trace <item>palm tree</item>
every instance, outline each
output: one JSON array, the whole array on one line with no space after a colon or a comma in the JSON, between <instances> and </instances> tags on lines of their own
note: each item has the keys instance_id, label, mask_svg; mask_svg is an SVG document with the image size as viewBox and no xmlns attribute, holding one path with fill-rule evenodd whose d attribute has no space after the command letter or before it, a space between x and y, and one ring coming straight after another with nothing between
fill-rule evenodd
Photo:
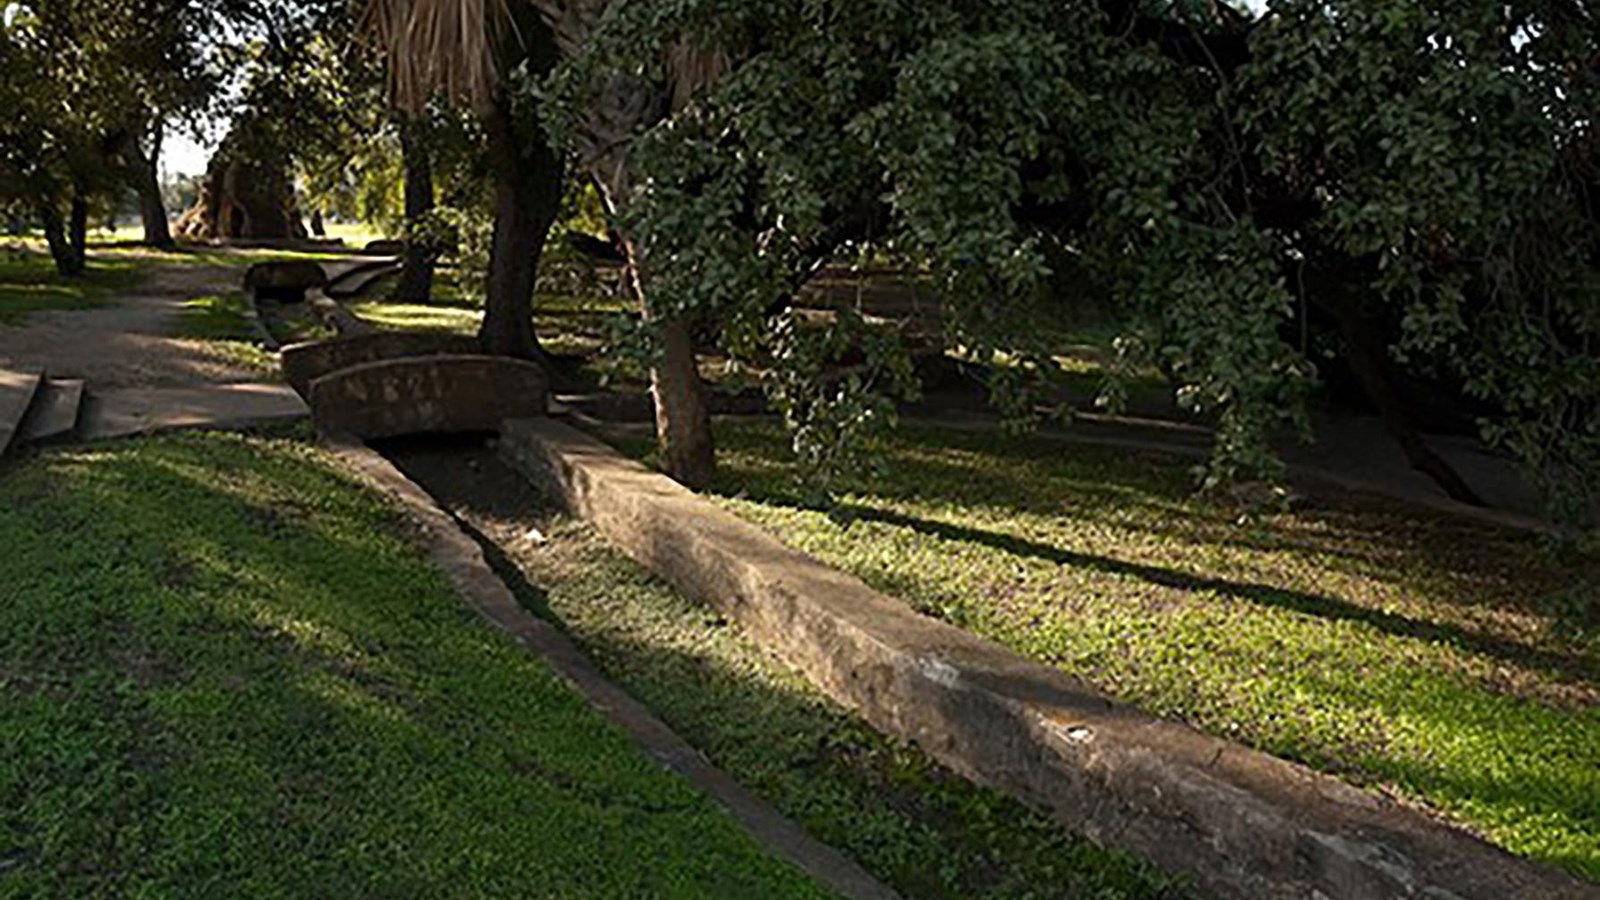
<instances>
[{"instance_id":1,"label":"palm tree","mask_svg":"<svg viewBox=\"0 0 1600 900\"><path fill-rule=\"evenodd\" d=\"M504 101L498 84L507 42L530 42L535 55L569 56L585 45L612 0L370 0L365 22L388 60L391 94L400 108L418 112L434 96L468 106L484 114L494 138L496 105ZM662 87L629 77L611 77L595 89L574 138L580 161L597 184L613 216L627 205L632 190L629 139L722 75L725 65L718 55L697 53L680 46L667 54L667 83ZM658 322L664 346L651 374L660 455L666 472L691 487L705 487L714 473L714 452L708 415L687 321ZM645 318L652 318L647 273L637 243L623 232L623 245L629 261L630 283ZM510 214L529 203L527 198L506 197L496 211Z\"/></svg>"}]
</instances>

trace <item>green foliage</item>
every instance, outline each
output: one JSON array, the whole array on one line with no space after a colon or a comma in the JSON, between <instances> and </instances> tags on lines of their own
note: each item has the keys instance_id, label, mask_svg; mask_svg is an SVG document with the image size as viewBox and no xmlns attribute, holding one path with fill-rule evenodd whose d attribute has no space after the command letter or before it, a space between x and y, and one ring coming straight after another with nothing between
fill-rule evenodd
<instances>
[{"instance_id":1,"label":"green foliage","mask_svg":"<svg viewBox=\"0 0 1600 900\"><path fill-rule=\"evenodd\" d=\"M928 274L943 297L948 345L1017 361L995 385L1025 415L1033 404L1017 372L1045 375L1074 300L1051 285L1064 272L1127 326L1133 366L1160 364L1184 405L1214 415L1220 425L1210 480L1282 473L1266 437L1281 426L1300 426L1318 373L1299 334L1349 319L1374 332L1402 372L1480 417L1485 437L1517 453L1574 515L1595 508L1600 385L1593 343L1600 268L1592 196L1600 175L1592 124L1600 117L1595 20L1578 5L1490 0L1282 0L1254 21L1219 4L1021 1L870 4L808 0L662 0L614 6L598 34L544 87L566 132L579 128L584 107L633 80L689 89L684 57L720 60L719 75L631 139L634 191L621 215L643 248L656 313L717 324L726 350L785 385L780 307L821 261L872 257Z\"/></svg>"},{"instance_id":2,"label":"green foliage","mask_svg":"<svg viewBox=\"0 0 1600 900\"><path fill-rule=\"evenodd\" d=\"M1437 0L1420 3L1344 0L1334 2L1277 2L1253 43L1257 62L1240 79L1242 139L1258 144L1263 175L1282 181L1291 196L1318 198L1316 213L1277 233L1293 248L1312 283L1336 280L1341 302L1365 306L1393 324L1395 355L1415 368L1447 374L1487 407L1481 426L1487 438L1522 458L1559 511L1574 519L1593 512L1600 495L1600 361L1594 342L1600 323L1600 238L1592 192L1600 177L1594 126L1600 103L1592 62L1600 48L1600 26L1590 13L1556 4Z\"/></svg>"},{"instance_id":3,"label":"green foliage","mask_svg":"<svg viewBox=\"0 0 1600 900\"><path fill-rule=\"evenodd\" d=\"M194 113L205 104L219 78L201 44L216 23L211 4L188 0L30 0L6 3L0 31L0 108L8 111L0 125L0 201L19 201L35 214L52 209L57 216L71 195L85 200L111 195L126 186L127 162L166 118Z\"/></svg>"},{"instance_id":4,"label":"green foliage","mask_svg":"<svg viewBox=\"0 0 1600 900\"><path fill-rule=\"evenodd\" d=\"M0 799L0 894L7 897L165 894L483 896L822 897L822 890L760 848L722 809L633 746L533 657L472 615L409 541L399 516L300 441L210 434L139 440L52 453L10 465L0 483L0 579L7 587L0 609Z\"/></svg>"},{"instance_id":5,"label":"green foliage","mask_svg":"<svg viewBox=\"0 0 1600 900\"><path fill-rule=\"evenodd\" d=\"M725 457L718 491L733 510L771 529L791 545L855 575L922 611L1006 644L1156 714L1181 718L1204 729L1437 809L1514 852L1600 879L1600 560L1523 535L1345 494L1312 495L1303 509L1239 525L1235 506L1192 494L1182 461L1149 453L946 431L905 430L882 441L883 471L839 485L842 505L831 513L805 509L781 431L770 425L729 424L716 435Z\"/></svg>"}]
</instances>

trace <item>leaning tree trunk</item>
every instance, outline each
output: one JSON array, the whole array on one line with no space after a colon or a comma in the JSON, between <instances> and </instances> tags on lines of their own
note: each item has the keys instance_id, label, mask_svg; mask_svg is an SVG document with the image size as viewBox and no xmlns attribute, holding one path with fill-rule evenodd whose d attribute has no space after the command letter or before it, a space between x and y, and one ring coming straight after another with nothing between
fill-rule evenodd
<instances>
[{"instance_id":1,"label":"leaning tree trunk","mask_svg":"<svg viewBox=\"0 0 1600 900\"><path fill-rule=\"evenodd\" d=\"M140 214L144 232L142 244L161 249L172 249L175 245L170 228L159 179L159 157L163 140L163 128L159 123L152 129L150 153L145 154L134 144L129 155L140 206Z\"/></svg>"},{"instance_id":2,"label":"leaning tree trunk","mask_svg":"<svg viewBox=\"0 0 1600 900\"><path fill-rule=\"evenodd\" d=\"M1452 499L1469 505L1482 506L1487 505L1446 460L1428 445L1411 411L1395 387L1396 379L1387 360L1387 343L1371 322L1343 296L1336 296L1318 304L1334 318L1346 350L1346 360L1362 391L1378 411L1386 429L1399 445L1413 468L1429 477Z\"/></svg>"},{"instance_id":3,"label":"leaning tree trunk","mask_svg":"<svg viewBox=\"0 0 1600 900\"><path fill-rule=\"evenodd\" d=\"M68 240L75 273L83 273L87 267L87 233L89 208L85 192L80 188L74 188L69 210L68 231Z\"/></svg>"},{"instance_id":4,"label":"leaning tree trunk","mask_svg":"<svg viewBox=\"0 0 1600 900\"><path fill-rule=\"evenodd\" d=\"M560 210L564 170L564 158L551 147L548 136L536 118L519 134L510 98L503 91L497 94L484 116L490 166L496 186L495 213L484 318L478 337L485 353L528 358L543 355L533 329L532 313L535 282L547 235ZM531 71L539 77L549 73L556 61L555 48L549 28L532 16L515 31L525 42Z\"/></svg>"},{"instance_id":5,"label":"leaning tree trunk","mask_svg":"<svg viewBox=\"0 0 1600 900\"><path fill-rule=\"evenodd\" d=\"M716 471L715 446L703 383L698 368L689 321L663 316L651 301L648 264L637 241L618 226L628 259L629 279L645 318L657 324L661 350L650 370L659 457L665 473L687 486L696 489L708 487ZM632 165L626 154L627 138L653 120L687 103L698 89L717 80L727 66L720 56L696 53L679 45L668 59L669 83L664 91L639 79L612 78L587 112L582 140L590 167L614 221L631 199Z\"/></svg>"},{"instance_id":6,"label":"leaning tree trunk","mask_svg":"<svg viewBox=\"0 0 1600 900\"><path fill-rule=\"evenodd\" d=\"M411 302L427 302L431 296L436 256L436 248L432 239L425 231L424 222L434 209L434 191L429 153L425 137L425 124L415 117L406 117L399 126L404 170L404 211L406 227L406 238L400 277L396 292L396 299Z\"/></svg>"},{"instance_id":7,"label":"leaning tree trunk","mask_svg":"<svg viewBox=\"0 0 1600 900\"><path fill-rule=\"evenodd\" d=\"M58 274L69 277L80 275L84 271L83 260L74 254L67 232L67 227L54 201L46 200L39 205L39 214L47 245Z\"/></svg>"},{"instance_id":8,"label":"leaning tree trunk","mask_svg":"<svg viewBox=\"0 0 1600 900\"><path fill-rule=\"evenodd\" d=\"M654 321L659 328L660 352L650 369L651 389L654 405L659 460L665 473L687 486L697 489L708 487L716 472L715 445L702 381L699 374L689 323L681 318L663 319L653 312L646 274L638 243L624 231L621 241L627 256L628 280L645 318ZM625 159L605 158L595 164L596 179L613 214L625 203L630 191L629 170Z\"/></svg>"}]
</instances>

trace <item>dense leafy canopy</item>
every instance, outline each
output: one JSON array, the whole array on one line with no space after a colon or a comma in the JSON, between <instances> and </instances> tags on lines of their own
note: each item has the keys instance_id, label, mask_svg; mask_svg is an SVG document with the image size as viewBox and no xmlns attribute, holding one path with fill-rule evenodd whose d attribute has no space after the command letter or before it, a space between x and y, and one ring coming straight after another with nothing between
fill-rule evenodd
<instances>
[{"instance_id":1,"label":"dense leafy canopy","mask_svg":"<svg viewBox=\"0 0 1600 900\"><path fill-rule=\"evenodd\" d=\"M636 135L630 149L639 187L624 215L644 248L659 311L719 324L733 353L769 367L806 445L806 422L855 416L863 423L882 418L872 394L903 383L889 359L840 380L812 370L807 395L782 370L825 362L830 354L800 350L791 316L776 305L828 258L886 259L933 274L945 298L949 342L980 358L1013 360L1001 382L1047 373L1074 304L1109 301L1129 335L1118 347L1169 372L1184 403L1218 417L1213 479L1276 472L1268 436L1300 418L1324 368L1367 351L1367 369L1462 400L1452 409L1523 460L1569 513L1592 510L1600 440L1594 334L1600 289L1600 236L1595 227L1600 26L1582 5L1557 1L1276 0L1257 18L1208 4L1025 0L862 4L821 0L678 0L617 4L548 90L566 98L570 125L597 91L620 77L670 82L672 61L685 47L719 61L720 77Z\"/></svg>"}]
</instances>

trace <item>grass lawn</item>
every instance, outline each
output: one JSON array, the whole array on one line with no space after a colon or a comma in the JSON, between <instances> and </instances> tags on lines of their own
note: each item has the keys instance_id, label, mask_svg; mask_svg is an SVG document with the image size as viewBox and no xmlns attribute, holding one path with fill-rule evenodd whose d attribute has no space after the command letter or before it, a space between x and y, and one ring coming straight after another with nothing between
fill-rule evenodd
<instances>
[{"instance_id":1,"label":"grass lawn","mask_svg":"<svg viewBox=\"0 0 1600 900\"><path fill-rule=\"evenodd\" d=\"M1300 511L1240 525L1238 510L1194 496L1186 461L1121 450L930 430L905 430L884 443L885 473L855 486L833 514L804 509L778 426L744 423L718 429L723 503L787 540L925 612L1000 641L1145 708L1430 807L1517 853L1600 880L1600 563L1534 538L1349 494L1315 497Z\"/></svg>"},{"instance_id":2,"label":"grass lawn","mask_svg":"<svg viewBox=\"0 0 1600 900\"><path fill-rule=\"evenodd\" d=\"M381 329L470 334L478 333L484 311L478 303L461 295L451 271L442 269L436 279L434 301L423 304L374 299L355 301L348 304L352 313ZM609 326L609 320L623 310L624 302L618 298L541 293L533 299L535 332L546 350L559 354L591 354L601 345ZM369 296L380 299L392 290L396 279L390 278L374 287Z\"/></svg>"},{"instance_id":3,"label":"grass lawn","mask_svg":"<svg viewBox=\"0 0 1600 900\"><path fill-rule=\"evenodd\" d=\"M426 464L399 455L400 464L500 548L490 554L529 608L565 628L602 670L649 706L708 758L821 839L845 851L905 897L921 900L1059 900L1190 897L1187 888L1126 857L1073 837L1044 816L942 770L910 745L888 740L830 700L729 621L682 596L610 547L586 525L554 510L522 480L485 452L476 457L454 455ZM527 540L528 527L537 527L545 540Z\"/></svg>"},{"instance_id":4,"label":"grass lawn","mask_svg":"<svg viewBox=\"0 0 1600 900\"><path fill-rule=\"evenodd\" d=\"M29 313L45 311L85 309L99 306L108 294L135 286L144 276L135 261L104 258L97 254L91 259L87 273L79 278L65 278L57 274L53 263L47 254L0 248L0 326L19 324Z\"/></svg>"},{"instance_id":5,"label":"grass lawn","mask_svg":"<svg viewBox=\"0 0 1600 900\"><path fill-rule=\"evenodd\" d=\"M95 445L20 459L0 472L0 760L0 896L278 896L819 897L822 891L755 845L719 808L638 751L538 663L468 613L405 537L401 517L289 432L277 438L192 434Z\"/></svg>"},{"instance_id":6,"label":"grass lawn","mask_svg":"<svg viewBox=\"0 0 1600 900\"><path fill-rule=\"evenodd\" d=\"M247 368L276 376L280 371L277 355L262 346L259 334L246 313L250 300L243 291L234 291L223 294L198 297L185 301L177 321L176 336L201 342L222 358Z\"/></svg>"},{"instance_id":7,"label":"grass lawn","mask_svg":"<svg viewBox=\"0 0 1600 900\"><path fill-rule=\"evenodd\" d=\"M348 304L351 312L381 329L469 334L476 334L484 313L481 308L463 304L441 302L428 304L406 303L382 300L365 300Z\"/></svg>"}]
</instances>

